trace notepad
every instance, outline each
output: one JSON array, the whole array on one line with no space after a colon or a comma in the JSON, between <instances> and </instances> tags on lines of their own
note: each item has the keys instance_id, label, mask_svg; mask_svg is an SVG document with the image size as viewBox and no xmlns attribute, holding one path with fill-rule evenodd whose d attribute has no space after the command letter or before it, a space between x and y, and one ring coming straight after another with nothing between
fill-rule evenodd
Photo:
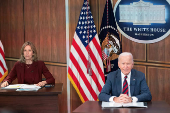
<instances>
[{"instance_id":1,"label":"notepad","mask_svg":"<svg viewBox=\"0 0 170 113\"><path fill-rule=\"evenodd\" d=\"M108 102L102 102L102 105L100 106L105 107L142 107L147 108L147 105L144 105L144 102L138 102L126 103L122 103Z\"/></svg>"}]
</instances>

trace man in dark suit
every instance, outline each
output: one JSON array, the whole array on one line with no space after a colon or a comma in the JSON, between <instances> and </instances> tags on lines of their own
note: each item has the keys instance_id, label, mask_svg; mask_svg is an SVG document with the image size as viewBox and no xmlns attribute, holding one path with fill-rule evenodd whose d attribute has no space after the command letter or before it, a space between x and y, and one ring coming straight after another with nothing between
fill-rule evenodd
<instances>
[{"instance_id":1,"label":"man in dark suit","mask_svg":"<svg viewBox=\"0 0 170 113\"><path fill-rule=\"evenodd\" d=\"M151 101L152 97L148 86L146 82L144 73L141 72L131 68L133 68L134 61L133 63L133 57L131 53L127 52L124 52L120 54L118 60L118 65L120 69L117 70L108 74L106 82L101 92L98 97L100 101L113 101L117 103L125 103L147 101Z\"/></svg>"}]
</instances>

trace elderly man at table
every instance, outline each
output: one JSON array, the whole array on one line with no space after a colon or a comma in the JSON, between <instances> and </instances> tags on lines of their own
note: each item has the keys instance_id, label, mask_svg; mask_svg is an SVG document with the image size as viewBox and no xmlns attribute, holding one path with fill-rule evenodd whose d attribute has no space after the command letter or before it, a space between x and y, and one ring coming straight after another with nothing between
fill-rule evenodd
<instances>
[{"instance_id":1,"label":"elderly man at table","mask_svg":"<svg viewBox=\"0 0 170 113\"><path fill-rule=\"evenodd\" d=\"M116 70L118 71L111 72L108 74L106 82L101 92L98 97L100 101L113 101L117 103L123 103L138 102L151 101L152 97L148 86L147 85L144 73L141 72L131 68L133 68L134 61L133 60L133 56L131 53L127 52L124 52L120 54L118 58L118 65L120 69ZM125 89L123 88L126 83L126 86L127 85ZM127 82L125 83L125 77ZM123 91L126 90L125 92Z\"/></svg>"}]
</instances>

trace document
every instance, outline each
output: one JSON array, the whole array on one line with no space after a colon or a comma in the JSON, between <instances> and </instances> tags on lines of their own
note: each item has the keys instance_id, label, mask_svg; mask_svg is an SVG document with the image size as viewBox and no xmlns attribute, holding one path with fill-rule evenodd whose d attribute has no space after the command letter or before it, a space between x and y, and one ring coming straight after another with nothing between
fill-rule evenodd
<instances>
[{"instance_id":1,"label":"document","mask_svg":"<svg viewBox=\"0 0 170 113\"><path fill-rule=\"evenodd\" d=\"M142 107L147 108L147 105L144 105L144 102L138 102L126 103L122 103L108 102L102 102L102 107Z\"/></svg>"},{"instance_id":2,"label":"document","mask_svg":"<svg viewBox=\"0 0 170 113\"><path fill-rule=\"evenodd\" d=\"M1 89L16 89L20 88L25 84L12 84L14 85L9 85L5 87L1 87Z\"/></svg>"},{"instance_id":3,"label":"document","mask_svg":"<svg viewBox=\"0 0 170 113\"><path fill-rule=\"evenodd\" d=\"M42 87L34 85L22 84L14 84L12 85L11 85L4 87L0 88L3 89L16 89L16 91L36 91Z\"/></svg>"}]
</instances>

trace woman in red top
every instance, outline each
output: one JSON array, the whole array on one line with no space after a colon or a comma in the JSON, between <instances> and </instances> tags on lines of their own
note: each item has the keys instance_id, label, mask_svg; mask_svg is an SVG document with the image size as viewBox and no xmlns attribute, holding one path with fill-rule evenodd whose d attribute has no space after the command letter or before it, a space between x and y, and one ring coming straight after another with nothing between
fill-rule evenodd
<instances>
[{"instance_id":1,"label":"woman in red top","mask_svg":"<svg viewBox=\"0 0 170 113\"><path fill-rule=\"evenodd\" d=\"M17 78L19 84L36 84L38 86L44 86L46 84L54 84L55 82L55 80L51 73L50 73L48 69L45 65L43 61L38 61L37 52L35 46L30 42L25 42L22 47L21 50L21 56L18 62L16 62L13 68L9 74L4 80L4 81L1 85L1 87L5 87L9 85L13 80ZM42 73L46 79L45 81L42 81Z\"/></svg>"}]
</instances>

